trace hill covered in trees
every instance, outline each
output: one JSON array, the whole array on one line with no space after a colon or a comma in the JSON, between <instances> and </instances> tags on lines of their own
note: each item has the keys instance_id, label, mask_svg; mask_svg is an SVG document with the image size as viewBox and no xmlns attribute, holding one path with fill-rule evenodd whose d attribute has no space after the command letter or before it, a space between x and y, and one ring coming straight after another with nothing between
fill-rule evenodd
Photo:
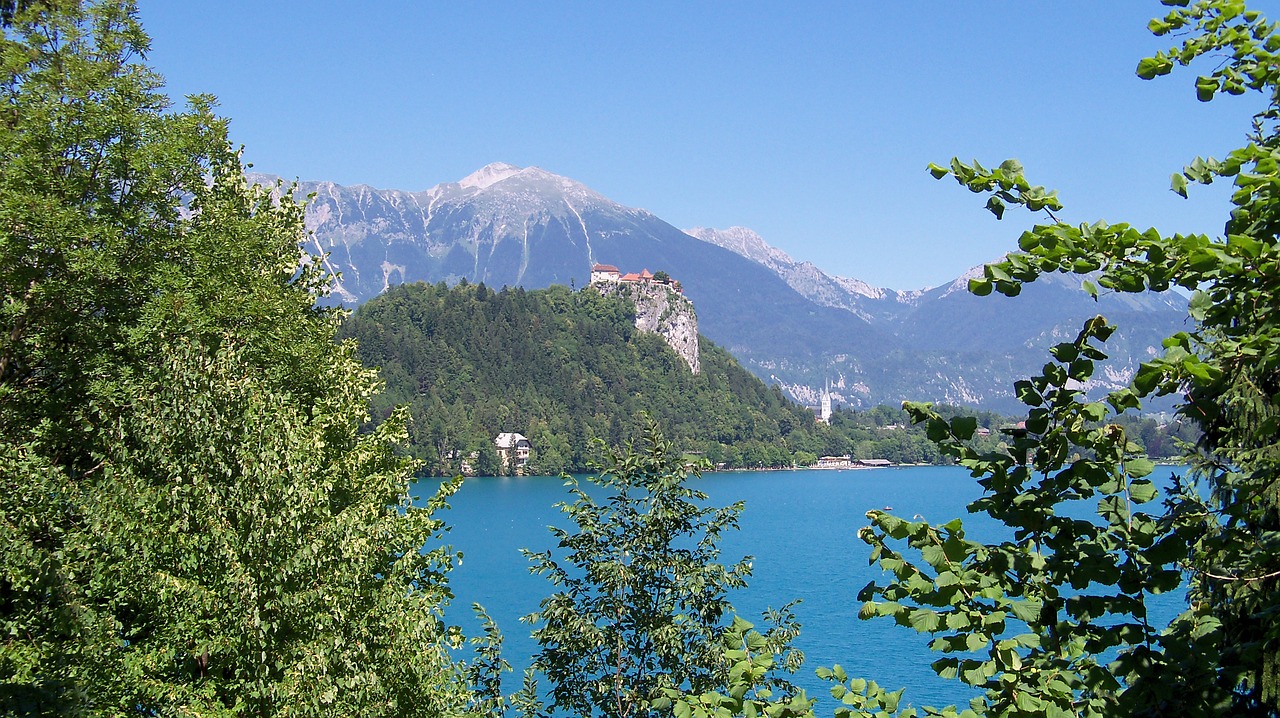
<instances>
[{"instance_id":1,"label":"hill covered in trees","mask_svg":"<svg viewBox=\"0 0 1280 718\"><path fill-rule=\"evenodd\" d=\"M789 466L832 454L914 463L940 461L937 450L900 410L883 408L865 412L837 411L830 426L816 421L808 408L797 405L741 367L726 351L700 336L701 372L697 375L657 336L634 329L634 307L624 299L556 286L541 290L505 288L500 291L464 281L453 287L420 283L400 286L364 304L344 323L343 336L357 338L362 362L381 369L387 387L374 401L374 420L381 421L402 403L411 409L410 452L424 461L423 473L450 474L459 471L461 460L475 454L474 468L483 475L500 470L492 441L499 432L514 431L527 435L534 447L530 470L543 473L587 469L594 456L593 437L614 447L640 434L649 415L679 447L730 467ZM984 426L996 428L1006 419L987 413L979 418Z\"/></svg>"}]
</instances>

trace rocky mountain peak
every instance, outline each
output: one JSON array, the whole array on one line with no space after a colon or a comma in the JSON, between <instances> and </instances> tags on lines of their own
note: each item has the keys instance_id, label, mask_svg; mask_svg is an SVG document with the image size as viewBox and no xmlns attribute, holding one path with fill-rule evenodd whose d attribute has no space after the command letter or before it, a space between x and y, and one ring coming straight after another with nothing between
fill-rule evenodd
<instances>
[{"instance_id":1,"label":"rocky mountain peak","mask_svg":"<svg viewBox=\"0 0 1280 718\"><path fill-rule=\"evenodd\" d=\"M504 162L496 162L487 165L472 173L457 183L463 188L485 189L522 171L522 168Z\"/></svg>"},{"instance_id":2,"label":"rocky mountain peak","mask_svg":"<svg viewBox=\"0 0 1280 718\"><path fill-rule=\"evenodd\" d=\"M459 181L455 186L465 191L461 197L521 195L527 199L537 197L556 202L562 199L572 199L610 205L614 204L578 181L532 166L523 168L506 163L497 162L487 165ZM441 185L431 190L447 196L447 185Z\"/></svg>"},{"instance_id":3,"label":"rocky mountain peak","mask_svg":"<svg viewBox=\"0 0 1280 718\"><path fill-rule=\"evenodd\" d=\"M797 262L784 251L768 244L759 234L748 228L735 226L727 229L696 227L684 231L691 236L729 250L770 269L806 298L821 305L847 310L864 319L872 320L886 312L898 312L897 304L913 304L922 292L903 292L871 286L861 280L827 274L810 262ZM889 305L887 309L878 309L867 302L884 302Z\"/></svg>"},{"instance_id":4,"label":"rocky mountain peak","mask_svg":"<svg viewBox=\"0 0 1280 718\"><path fill-rule=\"evenodd\" d=\"M686 233L698 239L726 248L740 255L776 270L785 266L795 264L794 260L784 251L769 245L757 232L745 227L733 226L726 229L717 229L698 227L685 230Z\"/></svg>"},{"instance_id":5,"label":"rocky mountain peak","mask_svg":"<svg viewBox=\"0 0 1280 718\"><path fill-rule=\"evenodd\" d=\"M977 265L969 269L943 288L938 296L943 297L958 293L967 296L969 281L973 279L981 279L984 275L984 265ZM999 259L992 261L1001 261Z\"/></svg>"}]
</instances>

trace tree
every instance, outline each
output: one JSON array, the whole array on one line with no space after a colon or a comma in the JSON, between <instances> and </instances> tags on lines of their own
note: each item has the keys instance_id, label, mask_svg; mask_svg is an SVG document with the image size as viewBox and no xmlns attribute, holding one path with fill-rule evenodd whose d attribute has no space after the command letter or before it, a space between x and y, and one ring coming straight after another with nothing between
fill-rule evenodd
<instances>
[{"instance_id":1,"label":"tree","mask_svg":"<svg viewBox=\"0 0 1280 718\"><path fill-rule=\"evenodd\" d=\"M464 709L471 699L465 672L447 653L461 639L441 621L452 554L437 544L444 525L432 515L454 484L422 508L410 506L406 489L413 465L392 450L404 437L404 414L362 436L376 377L356 362L353 345L334 343L338 315L315 304L328 281L314 261L298 266L303 211L282 192L250 187L209 98L195 98L187 112L171 112L159 78L137 60L148 46L131 2L16 3L0 44L0 88L8 111L0 125L0 512L0 631L0 709L9 714L436 714Z\"/></svg>"},{"instance_id":2,"label":"tree","mask_svg":"<svg viewBox=\"0 0 1280 718\"><path fill-rule=\"evenodd\" d=\"M1214 644L1199 637L1210 625L1204 616L1193 612L1181 618L1168 635L1147 616L1150 596L1171 591L1182 581L1177 561L1187 556L1186 523L1171 527L1141 508L1159 495L1149 477L1155 467L1116 424L1103 422L1111 412L1124 411L1126 393L1113 394L1104 402L1085 402L1081 388L1092 375L1094 363L1106 358L1099 347L1115 328L1100 317L1089 322L1074 341L1057 345L1042 374L1019 384L1019 394L1030 409L1025 432L1015 432L1008 449L982 452L969 445L977 426L972 418L945 419L927 405L908 404L915 419L926 424L938 446L978 476L985 495L968 506L1009 527L1012 538L991 544L969 540L959 519L937 526L904 520L879 510L868 513L874 524L859 534L893 580L862 590L863 617L888 616L905 626L936 636L930 646L949 655L933 663L939 673L985 690L980 715L1123 715L1191 708L1196 699L1214 692L1196 683L1206 678ZM1197 708L1211 713L1215 701L1207 697ZM1171 684L1188 681L1188 692L1170 691Z\"/></svg>"},{"instance_id":3,"label":"tree","mask_svg":"<svg viewBox=\"0 0 1280 718\"><path fill-rule=\"evenodd\" d=\"M797 450L794 455L794 462L797 466L808 467L816 464L819 458L817 455L811 452L803 450Z\"/></svg>"},{"instance_id":4,"label":"tree","mask_svg":"<svg viewBox=\"0 0 1280 718\"><path fill-rule=\"evenodd\" d=\"M509 469L497 452L493 442L486 437L479 442L476 451L475 470L478 476L497 476L507 474Z\"/></svg>"},{"instance_id":5,"label":"tree","mask_svg":"<svg viewBox=\"0 0 1280 718\"><path fill-rule=\"evenodd\" d=\"M798 629L788 609L772 613L772 628L752 638L752 626L743 622L724 623L733 614L727 591L744 586L749 572L749 557L727 566L719 562L718 540L724 531L736 528L741 503L721 508L705 507L706 495L686 485L689 475L697 479L700 467L688 465L651 422L640 449L608 452L599 473L587 479L604 493L598 499L579 486L576 479L565 476L574 500L559 507L576 525L576 532L552 529L566 555L557 561L552 552L527 553L534 572L546 576L558 591L541 602L540 611L527 617L539 646L530 675L548 679L553 709L578 716L657 716L683 700L676 714L689 710L691 703L741 702L750 688L760 701L807 709L810 703L781 678L781 671L794 672L804 658L789 645Z\"/></svg>"},{"instance_id":6,"label":"tree","mask_svg":"<svg viewBox=\"0 0 1280 718\"><path fill-rule=\"evenodd\" d=\"M1236 191L1223 239L1138 230L1125 224L1070 225L1057 219L1057 195L1027 181L1019 164L1009 160L994 170L953 160L949 167L930 166L935 177L953 176L968 189L988 195L987 206L999 219L1011 205L1045 212L1050 220L1023 233L1017 251L970 283L971 292L1014 295L1045 271L1084 274L1086 291L1162 291L1178 286L1191 293L1190 312L1195 328L1166 339L1164 356L1143 364L1129 387L1090 404L1078 388L1093 372L1111 328L1102 317L1090 321L1075 342L1058 345L1042 375L1017 385L1030 417L1007 453L978 454L964 444L974 428L970 419L945 420L925 405L908 407L945 449L974 471L987 491L969 510L987 512L1015 529L1014 541L987 546L966 540L959 520L937 528L874 512L863 537L874 546L873 557L896 576L889 585L867 587L865 615L890 615L918 630L941 635L932 644L940 650L988 650L986 660L946 658L934 664L939 672L988 689L977 711L1005 715L1275 715L1280 712L1279 534L1280 524L1280 326L1273 308L1280 285L1280 136L1276 133L1280 112L1280 34L1260 14L1230 0L1166 1L1176 9L1149 24L1155 35L1181 35L1182 44L1138 63L1137 75L1148 80L1208 56L1218 61L1195 85L1198 99L1257 91L1267 97L1245 145L1222 160L1198 158L1173 177L1172 190L1185 196L1189 183L1231 178ZM1090 429L1088 423L1140 408L1143 397L1181 394L1180 418L1201 428L1190 480L1176 484L1159 516L1135 508L1158 495L1145 476L1153 469L1115 421ZM1163 631L1149 623L1144 597L1173 588L1185 570L1190 580L1190 608ZM1081 499L1096 501L1097 520L1078 522L1061 514L1061 504ZM859 685L858 700L874 705L885 694ZM923 566L891 546L903 540L923 559ZM1009 617L1018 618L1033 631L1007 635ZM1102 666L1099 655L1117 649L1116 661Z\"/></svg>"}]
</instances>

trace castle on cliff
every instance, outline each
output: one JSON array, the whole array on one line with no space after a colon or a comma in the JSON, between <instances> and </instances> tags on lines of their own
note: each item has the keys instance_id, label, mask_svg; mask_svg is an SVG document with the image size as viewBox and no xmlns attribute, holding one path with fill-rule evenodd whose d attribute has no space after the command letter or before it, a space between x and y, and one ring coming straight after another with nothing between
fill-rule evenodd
<instances>
[{"instance_id":1,"label":"castle on cliff","mask_svg":"<svg viewBox=\"0 0 1280 718\"><path fill-rule=\"evenodd\" d=\"M638 330L659 335L688 365L694 375L700 373L699 344L696 313L692 303L683 293L679 282L672 279L664 272L651 273L646 269L639 273L623 273L614 265L596 264L592 266L590 288L604 296L622 296L635 307L634 325Z\"/></svg>"},{"instance_id":2,"label":"castle on cliff","mask_svg":"<svg viewBox=\"0 0 1280 718\"><path fill-rule=\"evenodd\" d=\"M595 264L592 268L590 281L591 285L612 284L653 284L664 285L679 293L683 294L683 290L678 280L671 279L665 272L651 273L647 268L638 274L633 272L624 274L616 266L605 264Z\"/></svg>"}]
</instances>

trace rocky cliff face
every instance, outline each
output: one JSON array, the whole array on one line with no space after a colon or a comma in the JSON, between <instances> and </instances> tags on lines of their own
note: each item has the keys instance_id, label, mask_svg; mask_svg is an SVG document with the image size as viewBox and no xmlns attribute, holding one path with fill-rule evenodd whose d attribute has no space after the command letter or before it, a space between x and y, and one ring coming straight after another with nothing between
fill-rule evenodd
<instances>
[{"instance_id":1,"label":"rocky cliff face","mask_svg":"<svg viewBox=\"0 0 1280 718\"><path fill-rule=\"evenodd\" d=\"M591 287L607 296L621 296L631 301L636 308L635 327L642 331L660 335L666 342L688 365L695 375L700 373L697 317L692 304L688 299L664 285L656 284L596 284Z\"/></svg>"}]
</instances>

